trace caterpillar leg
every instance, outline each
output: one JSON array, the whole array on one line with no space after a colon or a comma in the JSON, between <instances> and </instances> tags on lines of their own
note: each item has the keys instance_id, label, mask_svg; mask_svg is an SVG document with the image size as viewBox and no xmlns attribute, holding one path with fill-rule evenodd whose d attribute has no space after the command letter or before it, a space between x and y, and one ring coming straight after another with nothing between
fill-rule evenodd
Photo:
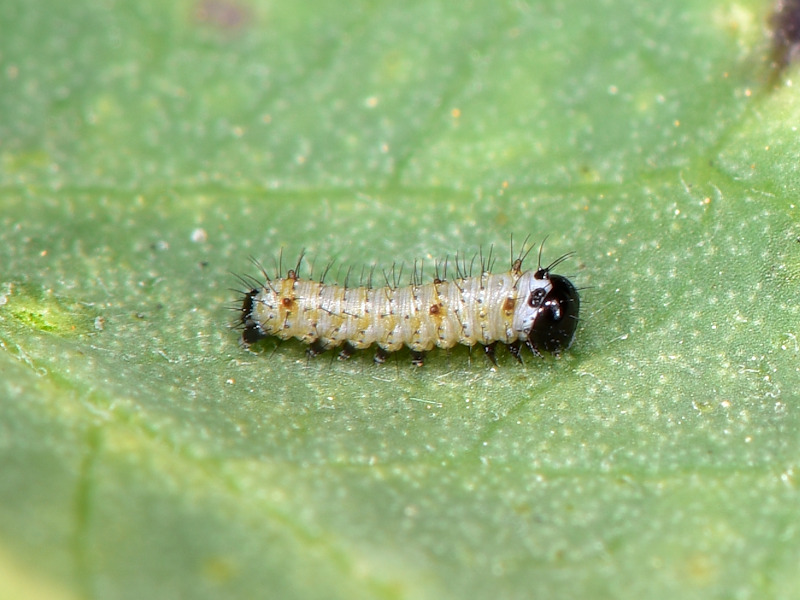
<instances>
[{"instance_id":1,"label":"caterpillar leg","mask_svg":"<svg viewBox=\"0 0 800 600\"><path fill-rule=\"evenodd\" d=\"M426 353L423 351L417 351L411 350L412 362L413 365L419 367L423 366Z\"/></svg>"},{"instance_id":2,"label":"caterpillar leg","mask_svg":"<svg viewBox=\"0 0 800 600\"><path fill-rule=\"evenodd\" d=\"M326 351L327 347L323 343L318 340L314 340L307 348L306 353L308 358L312 358Z\"/></svg>"},{"instance_id":3,"label":"caterpillar leg","mask_svg":"<svg viewBox=\"0 0 800 600\"><path fill-rule=\"evenodd\" d=\"M519 340L511 343L507 346L511 354L520 364L524 364L520 355L521 350Z\"/></svg>"},{"instance_id":4,"label":"caterpillar leg","mask_svg":"<svg viewBox=\"0 0 800 600\"><path fill-rule=\"evenodd\" d=\"M497 342L494 342L484 346L484 351L486 356L491 362L494 366L498 366L495 354Z\"/></svg>"},{"instance_id":5,"label":"caterpillar leg","mask_svg":"<svg viewBox=\"0 0 800 600\"><path fill-rule=\"evenodd\" d=\"M541 358L543 356L536 346L535 344L534 344L529 340L525 342L527 346L531 351L534 355Z\"/></svg>"},{"instance_id":6,"label":"caterpillar leg","mask_svg":"<svg viewBox=\"0 0 800 600\"><path fill-rule=\"evenodd\" d=\"M358 350L354 346L347 342L345 342L342 347L338 355L338 360L343 361L348 359Z\"/></svg>"},{"instance_id":7,"label":"caterpillar leg","mask_svg":"<svg viewBox=\"0 0 800 600\"><path fill-rule=\"evenodd\" d=\"M380 346L377 346L375 355L373 359L374 363L379 364L384 364L390 353Z\"/></svg>"},{"instance_id":8,"label":"caterpillar leg","mask_svg":"<svg viewBox=\"0 0 800 600\"><path fill-rule=\"evenodd\" d=\"M247 323L243 331L241 340L244 345L247 346L267 337L267 336L259 325L252 323Z\"/></svg>"}]
</instances>

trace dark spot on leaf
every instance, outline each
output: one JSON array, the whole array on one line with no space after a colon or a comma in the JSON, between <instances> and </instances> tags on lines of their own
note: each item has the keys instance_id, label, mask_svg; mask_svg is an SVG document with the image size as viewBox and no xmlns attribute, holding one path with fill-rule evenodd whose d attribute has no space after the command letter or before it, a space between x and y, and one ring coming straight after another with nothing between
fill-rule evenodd
<instances>
[{"instance_id":1,"label":"dark spot on leaf","mask_svg":"<svg viewBox=\"0 0 800 600\"><path fill-rule=\"evenodd\" d=\"M234 0L201 0L197 3L194 13L195 20L199 23L208 25L226 33L234 33L239 31L245 27L252 19L252 15L249 9L242 4Z\"/></svg>"},{"instance_id":2,"label":"dark spot on leaf","mask_svg":"<svg viewBox=\"0 0 800 600\"><path fill-rule=\"evenodd\" d=\"M773 14L770 21L773 33L773 47L772 60L774 68L778 71L782 70L800 56L800 0L778 0Z\"/></svg>"}]
</instances>

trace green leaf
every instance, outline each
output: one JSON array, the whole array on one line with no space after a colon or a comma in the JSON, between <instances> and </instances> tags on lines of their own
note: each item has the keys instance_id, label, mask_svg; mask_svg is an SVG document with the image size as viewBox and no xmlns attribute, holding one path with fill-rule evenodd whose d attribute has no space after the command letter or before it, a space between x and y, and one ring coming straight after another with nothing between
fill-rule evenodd
<instances>
[{"instance_id":1,"label":"green leaf","mask_svg":"<svg viewBox=\"0 0 800 600\"><path fill-rule=\"evenodd\" d=\"M796 67L773 73L766 29L770 7L760 2L478 2L327 2L96 0L74 2L6 0L0 10L0 179L0 596L18 598L663 598L794 597L800 585L798 355L800 248ZM342 272L434 260L495 245L498 272L505 269L510 236L544 244L545 262L573 250L576 256L558 267L581 288L583 313L574 346L560 358L527 358L523 367L501 352L497 369L464 347L430 354L423 369L411 367L407 352L379 367L365 351L344 364L323 356L308 361L299 342L240 347L233 325L241 299L234 273L259 276L251 256L271 272L282 248L283 272L304 247L318 272L331 259Z\"/></svg>"}]
</instances>

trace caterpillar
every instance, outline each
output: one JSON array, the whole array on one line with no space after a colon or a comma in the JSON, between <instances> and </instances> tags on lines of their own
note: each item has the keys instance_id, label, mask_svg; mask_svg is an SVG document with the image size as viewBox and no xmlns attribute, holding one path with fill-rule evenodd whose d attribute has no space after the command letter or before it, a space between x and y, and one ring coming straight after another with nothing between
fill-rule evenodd
<instances>
[{"instance_id":1,"label":"caterpillar","mask_svg":"<svg viewBox=\"0 0 800 600\"><path fill-rule=\"evenodd\" d=\"M332 348L340 348L339 359L348 359L357 350L376 345L375 363L384 363L389 354L408 346L414 366L423 366L426 353L434 347L449 349L456 344L471 346L481 344L489 360L496 365L495 351L498 344L505 344L514 358L521 363L521 345L525 345L538 357L544 352L559 354L570 347L578 323L580 302L577 288L565 277L551 272L573 253L565 254L546 267L541 266L541 245L537 269L523 271L523 263L533 246L514 259L512 239L510 271L492 274L491 249L487 261L481 256L481 273L471 277L472 263L467 270L466 259L456 256L456 277L447 281L447 260L434 266L436 273L431 283L423 284L415 266L409 285L400 287L396 276L393 283L385 272L386 286L372 286L372 273L366 285L354 287L324 283L325 274L318 280L300 278L299 272L303 257L302 252L295 268L288 270L285 277L270 278L259 264L263 280L239 277L250 289L242 292L240 311L241 342L246 347L268 336L286 339L295 338L308 345L307 353L310 358ZM444 267L443 276L439 276L440 265Z\"/></svg>"}]
</instances>

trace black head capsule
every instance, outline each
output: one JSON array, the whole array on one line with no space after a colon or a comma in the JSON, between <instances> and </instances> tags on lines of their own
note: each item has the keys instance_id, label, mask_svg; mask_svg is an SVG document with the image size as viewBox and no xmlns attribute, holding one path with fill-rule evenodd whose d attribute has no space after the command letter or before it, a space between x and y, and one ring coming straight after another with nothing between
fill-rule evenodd
<instances>
[{"instance_id":1,"label":"black head capsule","mask_svg":"<svg viewBox=\"0 0 800 600\"><path fill-rule=\"evenodd\" d=\"M580 302L578 293L574 285L564 276L546 274L551 284L550 290L545 293L538 306L528 338L528 342L535 350L556 353L565 350L571 345L578 322Z\"/></svg>"},{"instance_id":2,"label":"black head capsule","mask_svg":"<svg viewBox=\"0 0 800 600\"><path fill-rule=\"evenodd\" d=\"M242 342L247 345L254 343L266 337L266 335L261 327L253 318L252 314L256 301L255 299L260 291L253 289L244 294L241 311L240 321L244 328L242 334Z\"/></svg>"},{"instance_id":3,"label":"black head capsule","mask_svg":"<svg viewBox=\"0 0 800 600\"><path fill-rule=\"evenodd\" d=\"M520 278L519 286L520 292L525 301L518 304L518 309L515 314L515 328L520 334L520 339L526 342L534 353L539 353L544 351L557 354L562 351L568 349L572 342L579 319L580 300L576 287L565 277L549 273L549 268L539 268L536 272L529 271Z\"/></svg>"}]
</instances>

